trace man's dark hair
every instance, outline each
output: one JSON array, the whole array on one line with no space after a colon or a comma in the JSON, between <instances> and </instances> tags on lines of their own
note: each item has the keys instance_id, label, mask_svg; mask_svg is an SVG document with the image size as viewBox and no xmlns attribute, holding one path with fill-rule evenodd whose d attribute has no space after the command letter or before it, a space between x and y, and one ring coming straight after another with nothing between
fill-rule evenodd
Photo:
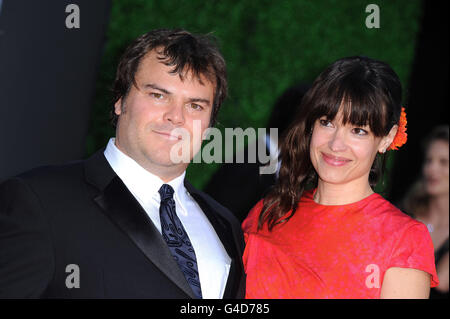
<instances>
[{"instance_id":1,"label":"man's dark hair","mask_svg":"<svg viewBox=\"0 0 450 319\"><path fill-rule=\"evenodd\" d=\"M139 37L127 47L119 62L113 87L113 105L111 114L113 127L116 128L118 117L114 111L114 104L120 99L124 100L131 89L131 85L136 85L135 76L141 60L146 54L157 48L160 61L168 66L173 66L171 73L180 75L180 77L186 72L190 72L200 80L200 76L203 76L215 86L212 114L211 115L210 126L214 125L220 107L227 95L226 65L224 59L218 49L215 38L210 35L195 35L180 29L175 30L163 29L157 29L144 34Z\"/></svg>"}]
</instances>

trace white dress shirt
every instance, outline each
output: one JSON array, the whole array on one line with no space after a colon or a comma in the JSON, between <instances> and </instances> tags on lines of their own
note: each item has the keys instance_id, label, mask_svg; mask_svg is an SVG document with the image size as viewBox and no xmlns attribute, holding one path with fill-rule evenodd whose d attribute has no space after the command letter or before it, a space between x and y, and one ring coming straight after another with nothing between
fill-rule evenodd
<instances>
[{"instance_id":1,"label":"white dress shirt","mask_svg":"<svg viewBox=\"0 0 450 319\"><path fill-rule=\"evenodd\" d=\"M231 260L213 227L197 203L188 192L184 185L185 172L180 176L166 183L173 187L177 215L181 221L187 233L194 248L196 256L203 299L222 299L230 268ZM115 139L111 138L105 150L104 155L112 168L143 208L159 231L161 232L160 215L159 217L160 197L158 191L164 183L160 178L141 167L138 163L115 147Z\"/></svg>"}]
</instances>

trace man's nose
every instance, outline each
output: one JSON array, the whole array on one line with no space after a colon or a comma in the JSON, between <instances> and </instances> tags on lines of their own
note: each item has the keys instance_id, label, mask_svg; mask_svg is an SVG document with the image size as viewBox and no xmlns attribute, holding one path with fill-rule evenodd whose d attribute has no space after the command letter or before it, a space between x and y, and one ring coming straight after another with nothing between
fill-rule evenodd
<instances>
[{"instance_id":1,"label":"man's nose","mask_svg":"<svg viewBox=\"0 0 450 319\"><path fill-rule=\"evenodd\" d=\"M164 120L167 121L171 122L173 126L179 126L183 125L185 121L184 112L184 105L180 102L173 102L168 108L164 114Z\"/></svg>"}]
</instances>

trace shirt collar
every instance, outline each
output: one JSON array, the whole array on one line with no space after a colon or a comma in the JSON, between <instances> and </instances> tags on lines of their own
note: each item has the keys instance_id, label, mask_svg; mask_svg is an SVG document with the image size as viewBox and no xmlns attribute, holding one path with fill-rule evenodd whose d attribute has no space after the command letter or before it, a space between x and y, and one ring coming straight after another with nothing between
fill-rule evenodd
<instances>
[{"instance_id":1,"label":"shirt collar","mask_svg":"<svg viewBox=\"0 0 450 319\"><path fill-rule=\"evenodd\" d=\"M132 193L142 199L146 199L150 196L159 201L160 199L158 191L163 184L169 184L174 189L175 195L179 197L186 191L184 186L185 170L181 175L166 183L157 176L151 173L138 164L137 162L117 148L115 144L115 138L110 138L104 153L106 158L115 172L122 180Z\"/></svg>"}]
</instances>

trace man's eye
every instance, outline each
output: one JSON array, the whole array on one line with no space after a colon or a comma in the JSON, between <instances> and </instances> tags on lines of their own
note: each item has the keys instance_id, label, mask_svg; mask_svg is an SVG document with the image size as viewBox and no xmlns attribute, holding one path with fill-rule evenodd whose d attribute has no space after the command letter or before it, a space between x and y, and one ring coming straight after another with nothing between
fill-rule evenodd
<instances>
[{"instance_id":1,"label":"man's eye","mask_svg":"<svg viewBox=\"0 0 450 319\"><path fill-rule=\"evenodd\" d=\"M161 99L164 97L162 94L158 93L151 93L150 95L155 98L160 100Z\"/></svg>"},{"instance_id":2,"label":"man's eye","mask_svg":"<svg viewBox=\"0 0 450 319\"><path fill-rule=\"evenodd\" d=\"M201 105L193 103L191 103L190 106L192 109L197 110L202 110L203 108Z\"/></svg>"}]
</instances>

